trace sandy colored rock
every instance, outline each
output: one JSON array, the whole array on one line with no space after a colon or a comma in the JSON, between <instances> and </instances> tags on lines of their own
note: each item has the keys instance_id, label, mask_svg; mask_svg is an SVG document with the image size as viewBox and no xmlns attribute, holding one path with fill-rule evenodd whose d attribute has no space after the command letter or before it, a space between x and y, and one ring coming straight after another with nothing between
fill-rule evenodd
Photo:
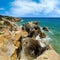
<instances>
[{"instance_id":1,"label":"sandy colored rock","mask_svg":"<svg viewBox=\"0 0 60 60\"><path fill-rule=\"evenodd\" d=\"M9 31L5 32L5 34L0 35L0 48L2 51L3 52L7 55L8 55L8 57L12 60L17 60L17 57L16 48L17 50L20 44L19 40L22 35L26 35L27 33L27 32L20 30L18 31L14 31L13 33L11 32L7 32ZM15 40L12 39L13 37L14 39Z\"/></svg>"},{"instance_id":2,"label":"sandy colored rock","mask_svg":"<svg viewBox=\"0 0 60 60\"><path fill-rule=\"evenodd\" d=\"M23 19L15 17L7 16L0 15L0 20L2 20L2 18L10 20L12 22L18 22L22 20Z\"/></svg>"},{"instance_id":3,"label":"sandy colored rock","mask_svg":"<svg viewBox=\"0 0 60 60\"><path fill-rule=\"evenodd\" d=\"M4 39L0 36L0 48L3 47L4 43Z\"/></svg>"},{"instance_id":4,"label":"sandy colored rock","mask_svg":"<svg viewBox=\"0 0 60 60\"><path fill-rule=\"evenodd\" d=\"M38 58L34 60L60 60L60 56L53 50L48 50L43 53L43 54L38 57L36 57Z\"/></svg>"},{"instance_id":5,"label":"sandy colored rock","mask_svg":"<svg viewBox=\"0 0 60 60\"><path fill-rule=\"evenodd\" d=\"M16 46L14 46L13 42L3 36L2 37L1 35L0 40L2 39L3 41L0 43L4 43L3 44L0 49L7 55L10 57L15 51L16 50Z\"/></svg>"},{"instance_id":6,"label":"sandy colored rock","mask_svg":"<svg viewBox=\"0 0 60 60\"><path fill-rule=\"evenodd\" d=\"M0 24L4 24L4 21L0 21Z\"/></svg>"},{"instance_id":7,"label":"sandy colored rock","mask_svg":"<svg viewBox=\"0 0 60 60\"><path fill-rule=\"evenodd\" d=\"M19 28L19 26L13 22L16 22L20 20L19 18L9 17L8 16L0 16L0 60L17 60L19 56L22 56L23 59L23 56L24 56L24 58L29 57L28 60L30 59L30 60L32 60L32 58L30 59L30 57L28 56L25 57L23 54L18 56L18 52L17 51L19 48L21 48L21 41L20 38L21 38L21 36L28 37L28 34L31 33L31 31L34 31L34 34L33 35L35 35L35 36L33 36L35 40L36 35L38 35L39 33L41 33L40 36L41 38L45 38L46 36L45 33L41 33L39 25L38 25L38 22L29 22L29 23L26 23L26 25L22 27L24 27L24 29L21 28ZM33 60L60 60L60 56L53 50L53 48L52 49L46 50L40 55L36 59ZM33 47L33 43L34 43L34 41L32 41L33 43L31 43ZM43 30L46 30L47 28L44 28ZM37 45L34 46L35 48ZM20 49L20 52L22 49ZM29 38L31 38L30 36ZM24 30L24 29L26 29ZM32 34L31 34L32 35ZM28 39L29 40L29 39ZM36 42L35 42L36 43ZM35 50L35 49L34 49ZM40 50L40 49L39 49ZM25 60L25 59L24 60Z\"/></svg>"},{"instance_id":8,"label":"sandy colored rock","mask_svg":"<svg viewBox=\"0 0 60 60\"><path fill-rule=\"evenodd\" d=\"M15 50L14 52L10 58L12 60L17 60L17 55Z\"/></svg>"},{"instance_id":9,"label":"sandy colored rock","mask_svg":"<svg viewBox=\"0 0 60 60\"><path fill-rule=\"evenodd\" d=\"M4 52L0 51L0 60L11 60L9 58Z\"/></svg>"}]
</instances>

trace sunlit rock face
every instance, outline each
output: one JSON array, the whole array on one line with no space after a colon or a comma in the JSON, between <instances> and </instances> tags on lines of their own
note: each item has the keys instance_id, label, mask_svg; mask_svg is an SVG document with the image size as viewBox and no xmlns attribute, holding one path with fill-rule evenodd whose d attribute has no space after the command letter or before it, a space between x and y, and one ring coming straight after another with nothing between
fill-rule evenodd
<instances>
[{"instance_id":1,"label":"sunlit rock face","mask_svg":"<svg viewBox=\"0 0 60 60\"><path fill-rule=\"evenodd\" d=\"M23 19L15 17L9 16L4 16L0 15L0 20L4 20L1 18L3 18L12 22L18 22L22 20Z\"/></svg>"},{"instance_id":2,"label":"sunlit rock face","mask_svg":"<svg viewBox=\"0 0 60 60\"><path fill-rule=\"evenodd\" d=\"M39 59L44 60L52 60L57 59L55 60L60 60L60 56L53 50L48 50L46 51L41 55L35 59L33 60L41 60Z\"/></svg>"},{"instance_id":3,"label":"sunlit rock face","mask_svg":"<svg viewBox=\"0 0 60 60\"><path fill-rule=\"evenodd\" d=\"M54 50L51 46L52 45L48 44L46 38L47 38L45 33L41 31L41 28L38 23L39 22L28 22L22 25L22 26L20 29L19 26L15 23L13 23L19 20L19 18L15 18L6 16L0 16L0 60L52 60L57 59L55 60L60 60L60 57ZM46 28L42 29L42 30L46 30Z\"/></svg>"}]
</instances>

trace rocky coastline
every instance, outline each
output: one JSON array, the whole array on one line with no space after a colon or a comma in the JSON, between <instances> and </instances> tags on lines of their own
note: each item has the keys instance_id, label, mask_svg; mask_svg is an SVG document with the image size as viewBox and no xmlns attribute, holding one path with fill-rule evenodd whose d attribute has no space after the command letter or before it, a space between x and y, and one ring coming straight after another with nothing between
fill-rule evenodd
<instances>
[{"instance_id":1,"label":"rocky coastline","mask_svg":"<svg viewBox=\"0 0 60 60\"><path fill-rule=\"evenodd\" d=\"M0 15L0 20L4 20L4 19L8 20L10 20L12 22L18 22L22 20L22 19L17 17L7 16ZM5 18L3 19L1 18Z\"/></svg>"},{"instance_id":2,"label":"rocky coastline","mask_svg":"<svg viewBox=\"0 0 60 60\"><path fill-rule=\"evenodd\" d=\"M28 22L22 25L22 26L20 29L19 26L14 22L22 21L20 20L22 19L13 17L5 16L0 16L0 60L60 60L60 55L57 53L56 52L53 48L48 42L43 39L46 38L46 34L43 32L42 32L38 22L34 21L36 22ZM49 29L47 27L43 27L42 30L49 32Z\"/></svg>"}]
</instances>

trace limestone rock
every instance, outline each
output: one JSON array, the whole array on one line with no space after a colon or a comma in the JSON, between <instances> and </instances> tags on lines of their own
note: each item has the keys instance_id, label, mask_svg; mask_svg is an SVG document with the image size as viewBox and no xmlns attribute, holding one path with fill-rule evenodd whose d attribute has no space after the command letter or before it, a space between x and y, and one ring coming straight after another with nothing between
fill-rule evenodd
<instances>
[{"instance_id":1,"label":"limestone rock","mask_svg":"<svg viewBox=\"0 0 60 60\"><path fill-rule=\"evenodd\" d=\"M0 51L0 60L11 60L9 58L4 52Z\"/></svg>"},{"instance_id":2,"label":"limestone rock","mask_svg":"<svg viewBox=\"0 0 60 60\"><path fill-rule=\"evenodd\" d=\"M53 50L48 50L43 53L43 54L38 57L36 57L38 58L34 60L60 60L60 56Z\"/></svg>"},{"instance_id":3,"label":"limestone rock","mask_svg":"<svg viewBox=\"0 0 60 60\"><path fill-rule=\"evenodd\" d=\"M0 20L3 20L1 18L7 19L11 21L12 22L18 22L22 20L21 18L14 17L8 16L4 16L0 15Z\"/></svg>"},{"instance_id":4,"label":"limestone rock","mask_svg":"<svg viewBox=\"0 0 60 60\"><path fill-rule=\"evenodd\" d=\"M20 60L22 60L24 57L24 60L55 60L53 59L58 60L60 60L59 55L55 52L53 48L50 48L49 44L48 45L49 48L45 48L47 47L47 44L44 45L44 41L43 44L41 43L43 42L39 41L38 40L37 38L35 41L36 36L40 35L38 36L41 36L39 38L40 41L41 39L41 38L45 38L46 36L46 34L42 32L41 32L38 22L30 22L26 23L21 27L23 28L19 28L19 26L13 22L16 22L20 20L19 18L5 16L1 16L0 14L0 60L19 60L20 57ZM44 26L43 30L47 31L49 30L45 27ZM43 45L45 46L43 47L42 45Z\"/></svg>"}]
</instances>

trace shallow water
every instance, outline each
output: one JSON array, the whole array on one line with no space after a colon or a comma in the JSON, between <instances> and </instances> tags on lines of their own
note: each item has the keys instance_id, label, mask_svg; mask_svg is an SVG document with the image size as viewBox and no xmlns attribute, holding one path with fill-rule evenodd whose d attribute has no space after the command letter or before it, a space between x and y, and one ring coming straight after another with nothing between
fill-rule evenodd
<instances>
[{"instance_id":1,"label":"shallow water","mask_svg":"<svg viewBox=\"0 0 60 60\"><path fill-rule=\"evenodd\" d=\"M23 18L23 21L22 22L18 22L19 27L20 25L25 23L26 22L34 21L38 21L40 26L42 27L47 26L49 28L49 32L45 32L47 35L48 36L51 38L50 41L50 43L56 51L57 52L60 54L60 18Z\"/></svg>"}]
</instances>

